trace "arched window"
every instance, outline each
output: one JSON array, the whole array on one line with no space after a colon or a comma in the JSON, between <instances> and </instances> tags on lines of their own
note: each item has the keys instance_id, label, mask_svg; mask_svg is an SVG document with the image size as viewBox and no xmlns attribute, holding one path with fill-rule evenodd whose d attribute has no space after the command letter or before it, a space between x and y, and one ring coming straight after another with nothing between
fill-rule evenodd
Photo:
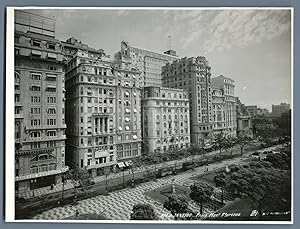
<instances>
[{"instance_id":1,"label":"arched window","mask_svg":"<svg viewBox=\"0 0 300 229\"><path fill-rule=\"evenodd\" d=\"M91 146L92 144L92 139L90 138L88 138L88 146Z\"/></svg>"},{"instance_id":2,"label":"arched window","mask_svg":"<svg viewBox=\"0 0 300 229\"><path fill-rule=\"evenodd\" d=\"M156 117L156 118L159 122L160 117L158 114Z\"/></svg>"},{"instance_id":3,"label":"arched window","mask_svg":"<svg viewBox=\"0 0 300 229\"><path fill-rule=\"evenodd\" d=\"M160 144L160 140L158 140L157 139L156 144Z\"/></svg>"},{"instance_id":4,"label":"arched window","mask_svg":"<svg viewBox=\"0 0 300 229\"><path fill-rule=\"evenodd\" d=\"M164 122L166 119L166 115L164 115L163 118Z\"/></svg>"}]
</instances>

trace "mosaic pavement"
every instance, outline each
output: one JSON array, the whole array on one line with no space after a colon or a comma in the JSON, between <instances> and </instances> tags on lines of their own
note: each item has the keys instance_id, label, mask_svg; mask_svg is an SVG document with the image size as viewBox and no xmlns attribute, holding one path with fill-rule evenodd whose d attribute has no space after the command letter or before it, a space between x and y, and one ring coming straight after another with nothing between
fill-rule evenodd
<instances>
[{"instance_id":1,"label":"mosaic pavement","mask_svg":"<svg viewBox=\"0 0 300 229\"><path fill-rule=\"evenodd\" d=\"M116 220L129 220L130 218L131 210L134 205L140 203L149 203L154 209L159 220L173 220L172 215L170 218L170 212L164 208L162 204L157 201L155 201L143 194L146 191L167 185L172 183L172 179L175 178L175 183L182 185L188 186L189 183L194 183L189 178L203 172L205 168L198 168L193 172L188 171L182 174L167 177L141 184L134 188L129 188L114 192L112 192L107 196L100 195L95 197L79 201L76 206L68 205L51 209L36 216L32 219L40 220L38 219L47 220L61 220L75 215L76 209L82 214L92 213L97 214L101 214L109 219ZM199 206L191 201L189 203L189 208L197 213L199 210ZM230 162L228 161L211 166L209 170L221 167ZM206 206L204 213L213 212L212 207Z\"/></svg>"}]
</instances>

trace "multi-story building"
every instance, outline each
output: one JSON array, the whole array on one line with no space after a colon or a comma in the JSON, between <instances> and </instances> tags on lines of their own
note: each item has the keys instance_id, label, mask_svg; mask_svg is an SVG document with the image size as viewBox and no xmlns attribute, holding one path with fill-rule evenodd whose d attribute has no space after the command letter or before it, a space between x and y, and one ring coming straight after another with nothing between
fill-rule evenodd
<instances>
[{"instance_id":1,"label":"multi-story building","mask_svg":"<svg viewBox=\"0 0 300 229\"><path fill-rule=\"evenodd\" d=\"M272 116L275 117L281 117L281 114L286 111L290 109L290 104L282 103L278 105L272 105Z\"/></svg>"},{"instance_id":2,"label":"multi-story building","mask_svg":"<svg viewBox=\"0 0 300 229\"><path fill-rule=\"evenodd\" d=\"M173 61L179 59L176 55L176 52L173 50L169 50L163 53L159 53L132 46L126 41L121 41L121 51L117 52L114 57L116 63L123 62L127 65L131 64L132 67L138 69L141 73L142 84L144 87L149 86L162 86L162 75L161 77L162 68L165 64Z\"/></svg>"},{"instance_id":3,"label":"multi-story building","mask_svg":"<svg viewBox=\"0 0 300 229\"><path fill-rule=\"evenodd\" d=\"M228 135L234 137L236 136L237 125L236 112L236 97L234 97L234 89L235 85L233 80L227 77L220 75L220 76L212 78L211 81L212 83L212 87L215 88L220 89L223 93L225 100L224 108L225 114L225 122L223 125L223 127L225 123L225 131L226 135Z\"/></svg>"},{"instance_id":4,"label":"multi-story building","mask_svg":"<svg viewBox=\"0 0 300 229\"><path fill-rule=\"evenodd\" d=\"M115 67L113 62L104 59L105 53L101 50L97 50L77 45L77 51L68 63L66 70L66 87L67 91L66 112L66 119L68 127L67 136L67 162L78 167L86 169L94 176L102 174L105 166L114 169L118 162L136 157L141 154L141 123L140 119L141 105L141 89L139 79L139 72L131 69L123 65ZM65 52L69 47L65 46Z\"/></svg>"},{"instance_id":5,"label":"multi-story building","mask_svg":"<svg viewBox=\"0 0 300 229\"><path fill-rule=\"evenodd\" d=\"M253 118L255 118L258 114L258 109L260 109L256 106L258 105L247 105L249 106L245 106L248 112L251 116Z\"/></svg>"},{"instance_id":6,"label":"multi-story building","mask_svg":"<svg viewBox=\"0 0 300 229\"><path fill-rule=\"evenodd\" d=\"M269 113L268 109L264 108L257 108L257 116L262 117L266 117L270 114Z\"/></svg>"},{"instance_id":7,"label":"multi-story building","mask_svg":"<svg viewBox=\"0 0 300 229\"><path fill-rule=\"evenodd\" d=\"M226 122L225 103L225 97L222 90L217 88L212 88L212 101L213 115L212 113L213 121L213 127L214 133L220 133L225 131L226 129Z\"/></svg>"},{"instance_id":8,"label":"multi-story building","mask_svg":"<svg viewBox=\"0 0 300 229\"><path fill-rule=\"evenodd\" d=\"M187 92L181 89L177 89L154 87L145 87L143 93L142 106L143 120L142 124L143 128L143 149L145 153L154 152L163 152L171 148L184 148L189 147L190 143L189 113L189 102Z\"/></svg>"},{"instance_id":9,"label":"multi-story building","mask_svg":"<svg viewBox=\"0 0 300 229\"><path fill-rule=\"evenodd\" d=\"M191 143L205 145L206 141L210 141L211 133L213 129L212 108L211 74L210 72L211 68L208 64L208 62L204 56L200 56L198 57L184 58L177 60L172 63L167 63L162 69L162 74L163 86L165 87L183 89L189 92L190 123L191 135Z\"/></svg>"},{"instance_id":10,"label":"multi-story building","mask_svg":"<svg viewBox=\"0 0 300 229\"><path fill-rule=\"evenodd\" d=\"M241 102L237 97L236 108L237 116L236 114L237 120L237 136L244 136L253 137L253 131L252 120L251 116L248 111L247 107L243 104Z\"/></svg>"},{"instance_id":11,"label":"multi-story building","mask_svg":"<svg viewBox=\"0 0 300 229\"><path fill-rule=\"evenodd\" d=\"M14 83L15 95L15 170L16 191L19 193L42 187L60 183L62 175L68 168L65 164L65 131L66 127L65 120L65 90L64 88L65 80L63 68L63 56L62 47L60 41L55 38L55 21L51 18L44 17L26 12L15 10L15 79Z\"/></svg>"}]
</instances>

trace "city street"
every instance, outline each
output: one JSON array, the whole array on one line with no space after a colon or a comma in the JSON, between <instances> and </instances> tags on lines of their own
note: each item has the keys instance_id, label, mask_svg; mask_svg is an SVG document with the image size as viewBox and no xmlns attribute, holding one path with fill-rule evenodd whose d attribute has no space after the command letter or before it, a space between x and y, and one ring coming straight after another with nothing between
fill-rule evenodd
<instances>
[{"instance_id":1,"label":"city street","mask_svg":"<svg viewBox=\"0 0 300 229\"><path fill-rule=\"evenodd\" d=\"M129 220L132 207L136 204L141 203L150 203L154 208L156 213L160 220L171 220L173 217L165 218L163 216L169 215L167 210L163 208L162 204L151 199L143 195L144 192L172 183L172 179L175 178L175 183L182 185L186 185L195 182L188 178L204 173L206 168L200 167L194 170L190 170L174 176L169 176L145 183L141 184L134 188L128 188L118 191L109 193L109 196L101 195L80 201L79 200L77 205L68 205L51 209L35 216L33 219L50 220L61 220L75 215L76 210L78 210L80 214L85 214L89 213L96 214L103 214L106 218L116 220ZM209 171L231 164L239 164L249 156L253 151L243 154L243 157L238 157L209 165L208 167ZM198 212L199 207L190 201L189 203L192 209ZM279 146L273 146L264 150L271 150L276 148Z\"/></svg>"}]
</instances>

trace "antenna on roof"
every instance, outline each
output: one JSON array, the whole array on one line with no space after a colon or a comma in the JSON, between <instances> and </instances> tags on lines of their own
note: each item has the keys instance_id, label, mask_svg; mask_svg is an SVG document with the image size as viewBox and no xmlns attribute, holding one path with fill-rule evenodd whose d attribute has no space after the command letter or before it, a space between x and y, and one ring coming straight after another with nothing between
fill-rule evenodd
<instances>
[{"instance_id":1,"label":"antenna on roof","mask_svg":"<svg viewBox=\"0 0 300 229\"><path fill-rule=\"evenodd\" d=\"M168 37L168 49L171 50L172 48L171 44L172 40L172 36L170 34Z\"/></svg>"}]
</instances>

